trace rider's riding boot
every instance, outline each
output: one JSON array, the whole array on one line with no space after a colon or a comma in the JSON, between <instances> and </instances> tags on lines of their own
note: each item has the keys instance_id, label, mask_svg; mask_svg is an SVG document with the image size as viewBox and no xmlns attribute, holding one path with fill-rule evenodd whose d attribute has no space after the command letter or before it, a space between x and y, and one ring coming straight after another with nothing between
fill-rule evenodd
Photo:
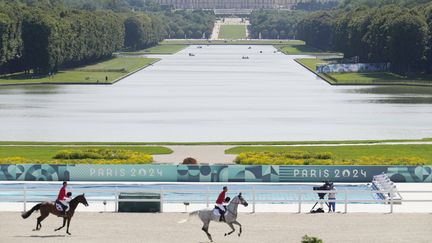
<instances>
[{"instance_id":1,"label":"rider's riding boot","mask_svg":"<svg viewBox=\"0 0 432 243\"><path fill-rule=\"evenodd\" d=\"M221 214L219 222L220 221L221 222L225 222L225 219L224 214Z\"/></svg>"},{"instance_id":2,"label":"rider's riding boot","mask_svg":"<svg viewBox=\"0 0 432 243\"><path fill-rule=\"evenodd\" d=\"M63 210L61 214L62 217L67 217L66 212L66 210Z\"/></svg>"}]
</instances>

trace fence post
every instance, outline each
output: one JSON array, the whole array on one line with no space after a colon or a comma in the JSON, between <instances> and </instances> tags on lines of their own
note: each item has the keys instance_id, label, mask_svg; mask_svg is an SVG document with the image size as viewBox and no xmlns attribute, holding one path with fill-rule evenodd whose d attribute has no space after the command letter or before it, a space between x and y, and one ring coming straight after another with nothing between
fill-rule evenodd
<instances>
[{"instance_id":1,"label":"fence post","mask_svg":"<svg viewBox=\"0 0 432 243\"><path fill-rule=\"evenodd\" d=\"M161 199L160 204L160 212L163 213L164 209L163 210L164 206L164 193L163 188L161 185L160 197L160 201Z\"/></svg>"},{"instance_id":2,"label":"fence post","mask_svg":"<svg viewBox=\"0 0 432 243\"><path fill-rule=\"evenodd\" d=\"M300 215L301 211L302 197L302 196L301 192L300 194L299 192L299 196L298 200L299 198L298 205L298 212Z\"/></svg>"},{"instance_id":3,"label":"fence post","mask_svg":"<svg viewBox=\"0 0 432 243\"><path fill-rule=\"evenodd\" d=\"M117 188L116 186L115 193L115 212L118 212L119 208L119 193L117 189Z\"/></svg>"},{"instance_id":4,"label":"fence post","mask_svg":"<svg viewBox=\"0 0 432 243\"><path fill-rule=\"evenodd\" d=\"M255 213L255 209L256 199L256 195L255 186L253 186L253 204L252 213Z\"/></svg>"},{"instance_id":5,"label":"fence post","mask_svg":"<svg viewBox=\"0 0 432 243\"><path fill-rule=\"evenodd\" d=\"M344 208L344 212L346 215L347 211L347 191L345 191L344 194L344 205L345 203Z\"/></svg>"},{"instance_id":6,"label":"fence post","mask_svg":"<svg viewBox=\"0 0 432 243\"><path fill-rule=\"evenodd\" d=\"M390 191L390 213L393 213L393 192L392 194L393 190L392 188Z\"/></svg>"},{"instance_id":7,"label":"fence post","mask_svg":"<svg viewBox=\"0 0 432 243\"><path fill-rule=\"evenodd\" d=\"M210 191L209 193L209 188L207 185L206 199L206 206L208 209L209 205L209 195Z\"/></svg>"},{"instance_id":8,"label":"fence post","mask_svg":"<svg viewBox=\"0 0 432 243\"><path fill-rule=\"evenodd\" d=\"M24 184L23 193L23 202L24 212L26 212L27 195L27 188L26 184Z\"/></svg>"}]
</instances>

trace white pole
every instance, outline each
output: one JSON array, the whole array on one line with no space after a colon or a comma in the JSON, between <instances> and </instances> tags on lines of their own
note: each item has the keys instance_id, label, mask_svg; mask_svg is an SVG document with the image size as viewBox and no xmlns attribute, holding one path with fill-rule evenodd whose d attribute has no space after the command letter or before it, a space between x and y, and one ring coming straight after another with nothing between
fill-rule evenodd
<instances>
[{"instance_id":1,"label":"white pole","mask_svg":"<svg viewBox=\"0 0 432 243\"><path fill-rule=\"evenodd\" d=\"M160 201L161 199L160 204L160 212L163 213L164 201L164 193L163 188L161 185L160 197Z\"/></svg>"},{"instance_id":2,"label":"white pole","mask_svg":"<svg viewBox=\"0 0 432 243\"><path fill-rule=\"evenodd\" d=\"M23 202L24 212L26 212L26 205L27 197L26 199L27 195L26 196L27 192L27 188L26 184L24 184L23 195Z\"/></svg>"},{"instance_id":3,"label":"white pole","mask_svg":"<svg viewBox=\"0 0 432 243\"><path fill-rule=\"evenodd\" d=\"M115 212L118 212L119 210L119 204L118 206L119 201L118 203L119 197L119 193L117 189L117 186L115 189Z\"/></svg>"},{"instance_id":4,"label":"white pole","mask_svg":"<svg viewBox=\"0 0 432 243\"><path fill-rule=\"evenodd\" d=\"M208 209L209 205L209 195L210 191L209 193L209 187L207 187L206 198L206 206Z\"/></svg>"},{"instance_id":5,"label":"white pole","mask_svg":"<svg viewBox=\"0 0 432 243\"><path fill-rule=\"evenodd\" d=\"M256 195L255 186L253 186L253 204L252 213L255 213L255 209L256 199Z\"/></svg>"},{"instance_id":6,"label":"white pole","mask_svg":"<svg viewBox=\"0 0 432 243\"><path fill-rule=\"evenodd\" d=\"M346 215L347 211L347 191L345 191L344 194L344 204L345 202L344 208L344 212Z\"/></svg>"},{"instance_id":7,"label":"white pole","mask_svg":"<svg viewBox=\"0 0 432 243\"><path fill-rule=\"evenodd\" d=\"M298 208L298 212L300 215L301 211L302 198L302 194L300 192L299 194Z\"/></svg>"},{"instance_id":8,"label":"white pole","mask_svg":"<svg viewBox=\"0 0 432 243\"><path fill-rule=\"evenodd\" d=\"M390 213L393 213L393 189L391 189L390 194Z\"/></svg>"}]
</instances>

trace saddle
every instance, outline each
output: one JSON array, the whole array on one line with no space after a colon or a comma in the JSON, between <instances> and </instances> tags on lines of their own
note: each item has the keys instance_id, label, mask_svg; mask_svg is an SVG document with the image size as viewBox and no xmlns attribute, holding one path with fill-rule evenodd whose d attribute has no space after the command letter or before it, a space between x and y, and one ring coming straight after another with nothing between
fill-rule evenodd
<instances>
[{"instance_id":1,"label":"saddle","mask_svg":"<svg viewBox=\"0 0 432 243\"><path fill-rule=\"evenodd\" d=\"M58 211L61 212L63 211L63 204L60 203L62 202L56 201L55 202L55 206ZM70 207L69 206L68 204L64 205L65 207L66 205L66 210L64 211L68 212Z\"/></svg>"},{"instance_id":2,"label":"saddle","mask_svg":"<svg viewBox=\"0 0 432 243\"><path fill-rule=\"evenodd\" d=\"M214 215L217 216L221 216L220 213L219 209L216 205L213 210L212 210ZM226 206L224 204L225 211L225 215L226 213Z\"/></svg>"}]
</instances>

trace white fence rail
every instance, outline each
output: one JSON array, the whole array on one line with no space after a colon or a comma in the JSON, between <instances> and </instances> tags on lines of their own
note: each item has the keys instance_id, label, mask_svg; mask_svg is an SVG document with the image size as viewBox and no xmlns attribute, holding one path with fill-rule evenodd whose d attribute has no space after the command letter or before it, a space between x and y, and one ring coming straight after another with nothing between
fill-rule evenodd
<instances>
[{"instance_id":1,"label":"white fence rail","mask_svg":"<svg viewBox=\"0 0 432 243\"><path fill-rule=\"evenodd\" d=\"M255 214L256 204L261 203L283 203L298 204L298 213L302 213L302 204L315 203L320 199L305 199L306 194L328 193L332 192L336 193L336 197L343 199L330 200L326 199L321 201L328 203L333 202L344 204L344 213L348 213L348 205L351 203L365 203L388 204L389 209L389 213L394 213L394 204L398 203L413 202L432 203L432 199L410 199L394 200L393 196L393 191L369 190L348 190L326 191L304 190L256 190L254 186L252 189L241 191L245 194L245 198L252 207L252 212ZM214 202L210 200L210 194L218 193L218 190L211 190L208 188L205 190L166 190L161 187L161 190L149 190L127 189L77 189L73 190L75 194L88 193L98 193L111 194L111 196L106 198L87 198L87 202L114 202L116 213L118 209L119 202L160 202L162 213L164 204L184 202L191 203L199 203L206 204L208 208ZM30 202L34 203L37 200L29 200L29 192L50 192L57 193L58 190L50 189L37 189L29 188L24 184L23 189L0 189L0 193L12 191L23 195L6 197L0 196L0 202L23 202L23 210L27 211L27 204ZM119 199L120 193L156 193L160 194L160 199ZM178 199L166 199L163 195L167 193L191 193L205 195L205 199L192 199L194 198L180 200ZM268 194L269 193L287 193L297 195L292 199L256 199L260 193ZM349 199L348 194L360 194L358 193L373 194L386 194L391 196L387 199ZM423 194L423 193L432 195L432 191L397 191L397 193L410 194L412 193ZM46 201L53 201L52 197L38 197L37 202ZM230 190L230 193L239 193L240 191Z\"/></svg>"}]
</instances>

